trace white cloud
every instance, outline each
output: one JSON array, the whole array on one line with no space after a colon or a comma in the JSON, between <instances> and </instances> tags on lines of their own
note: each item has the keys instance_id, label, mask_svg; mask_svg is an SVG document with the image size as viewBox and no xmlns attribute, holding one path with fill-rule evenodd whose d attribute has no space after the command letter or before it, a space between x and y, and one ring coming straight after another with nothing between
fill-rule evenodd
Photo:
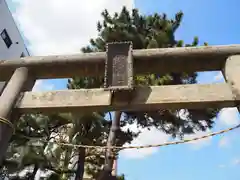
<instances>
[{"instance_id":1,"label":"white cloud","mask_svg":"<svg viewBox=\"0 0 240 180\"><path fill-rule=\"evenodd\" d=\"M145 128L141 130L141 132L138 137L133 140L130 144L126 144L123 146L135 146L148 145L163 144L161 143L169 142L171 138L170 136L164 133L153 127L149 130ZM156 147L158 148L154 148L134 149L128 149L121 151L120 155L123 155L124 157L134 159L145 158L156 153L160 148ZM189 144L190 148L194 150L198 150L211 144L211 137L208 138L199 140L186 143L187 144ZM185 139L191 139L193 138L202 136L208 133L210 133L210 131L206 131L208 132L198 132L194 134L185 136Z\"/></svg>"},{"instance_id":2,"label":"white cloud","mask_svg":"<svg viewBox=\"0 0 240 180\"><path fill-rule=\"evenodd\" d=\"M185 144L190 144L190 147L194 150L198 150L202 148L211 144L211 140L212 138L210 137L208 138L206 138L195 141L192 141ZM207 131L203 132L202 131L198 131L193 134L188 135L184 135L184 139L192 139L194 138L203 136L209 133L211 133L211 132L208 128ZM182 109L181 111L180 109L179 115L181 118L187 120L189 115L189 112ZM207 125L205 121L201 121L201 123L204 127L205 126Z\"/></svg>"},{"instance_id":3,"label":"white cloud","mask_svg":"<svg viewBox=\"0 0 240 180\"><path fill-rule=\"evenodd\" d=\"M135 124L132 125L127 127L130 129L136 132L140 130L141 132L138 137L133 140L130 144L125 144L125 146L139 146L143 145L160 144L168 141L170 137L170 136L160 131L154 127L151 127L149 131L147 128L141 129L143 128L137 128L137 125ZM140 158L144 158L151 155L155 153L160 149L158 148L146 148L142 149L128 149L121 151L120 155L122 155L127 158L134 158L132 159Z\"/></svg>"},{"instance_id":4,"label":"white cloud","mask_svg":"<svg viewBox=\"0 0 240 180\"><path fill-rule=\"evenodd\" d=\"M30 43L29 48L33 55L43 55L73 53L79 52L80 48L88 43L90 38L97 36L96 27L96 22L100 19L100 15L103 9L108 9L111 13L120 10L124 4L130 9L133 8L134 4L133 0L91 0L87 1L79 0L14 0L18 5L14 14L14 16L25 36ZM159 131L155 128L151 128L151 130L144 129L140 135L130 145L137 145L161 143L169 140L169 136ZM157 152L158 148L148 148L150 149L136 150L140 153L135 153L135 150L129 150L123 151L124 155L130 156L141 157ZM236 116L231 115L231 117L226 115L227 113L235 111L230 109L226 111L222 110L221 118L220 122L230 125L236 123ZM38 80L34 87L34 91L50 90L54 89L54 84L43 83L46 81ZM210 138L190 143L193 148L198 149L209 144L211 140ZM192 135L186 136L186 138L191 138L203 135L203 131ZM220 80L221 74L220 72L215 78L215 80Z\"/></svg>"},{"instance_id":5,"label":"white cloud","mask_svg":"<svg viewBox=\"0 0 240 180\"><path fill-rule=\"evenodd\" d=\"M55 84L52 84L45 80L37 80L34 86L32 91L36 91L34 92L39 91L48 91L53 90L55 86L53 85Z\"/></svg>"},{"instance_id":6,"label":"white cloud","mask_svg":"<svg viewBox=\"0 0 240 180\"><path fill-rule=\"evenodd\" d=\"M216 129L222 129L231 127L235 126L240 123L239 113L237 108L223 108L219 113L216 120ZM218 146L221 148L225 148L230 146L233 141L234 137L235 136L229 135L231 136L224 134L221 138L218 143Z\"/></svg>"},{"instance_id":7,"label":"white cloud","mask_svg":"<svg viewBox=\"0 0 240 180\"><path fill-rule=\"evenodd\" d=\"M236 166L240 165L240 158L236 157L231 160L226 164L219 164L218 167L220 168L224 168L232 166Z\"/></svg>"},{"instance_id":8,"label":"white cloud","mask_svg":"<svg viewBox=\"0 0 240 180\"><path fill-rule=\"evenodd\" d=\"M80 52L80 48L88 44L89 40L97 36L96 24L99 19L100 21L101 13L104 9L108 9L110 13L112 13L121 10L123 5L127 6L128 9L132 9L134 5L134 0L91 0L87 1L83 0L13 0L16 4L16 10L13 15L19 27L28 41L30 42L28 47L32 55L66 54ZM54 85L47 83L48 81L38 80L32 90L37 91L50 90L54 89Z\"/></svg>"},{"instance_id":9,"label":"white cloud","mask_svg":"<svg viewBox=\"0 0 240 180\"><path fill-rule=\"evenodd\" d=\"M217 166L220 168L226 168L226 165L225 164L221 164Z\"/></svg>"},{"instance_id":10,"label":"white cloud","mask_svg":"<svg viewBox=\"0 0 240 180\"><path fill-rule=\"evenodd\" d=\"M129 8L133 8L133 0L91 0L87 1L83 0L14 0L18 5L14 14L15 18L19 24L21 29L24 33L25 37L29 40L30 44L29 48L34 55L40 55L59 54L79 52L81 47L87 44L91 38L96 37L97 33L96 28L96 24L100 17L101 12L106 8L111 13L121 10L122 6L125 5Z\"/></svg>"},{"instance_id":11,"label":"white cloud","mask_svg":"<svg viewBox=\"0 0 240 180\"><path fill-rule=\"evenodd\" d=\"M233 165L240 165L240 158L236 158L232 161Z\"/></svg>"},{"instance_id":12,"label":"white cloud","mask_svg":"<svg viewBox=\"0 0 240 180\"><path fill-rule=\"evenodd\" d=\"M218 144L220 148L222 148L229 147L230 143L230 138L226 137L222 137L219 142L219 144Z\"/></svg>"},{"instance_id":13,"label":"white cloud","mask_svg":"<svg viewBox=\"0 0 240 180\"><path fill-rule=\"evenodd\" d=\"M227 127L230 127L238 124L240 119L239 118L239 113L237 108L223 108L219 113L217 121L218 120L221 126L222 125Z\"/></svg>"},{"instance_id":14,"label":"white cloud","mask_svg":"<svg viewBox=\"0 0 240 180\"><path fill-rule=\"evenodd\" d=\"M152 145L161 144L166 142L170 142L171 136L164 133L160 131L156 128L152 126L149 130L146 128L138 128L136 124L132 124L127 126L122 129L125 130L129 129L134 132L141 132L138 137L133 140L130 144L126 144L123 146L133 146ZM160 148L156 147L157 148L153 148L133 149L128 149L121 151L120 155L122 155L126 158L134 159L145 158L156 153L157 153ZM190 146L190 148L194 150L198 150L211 144L211 137L203 139L196 141L194 141L186 143ZM185 139L191 139L193 138L202 136L207 134L210 133L210 129L205 132L196 132L195 134L189 135L185 135ZM177 137L175 140L179 140Z\"/></svg>"},{"instance_id":15,"label":"white cloud","mask_svg":"<svg viewBox=\"0 0 240 180\"><path fill-rule=\"evenodd\" d=\"M191 149L196 150L198 150L202 148L210 145L211 143L212 137L207 137L209 138L199 139L201 140L192 141L185 144L189 144L191 148ZM204 132L200 131L195 133L196 134L186 135L184 136L186 140L187 139L192 139L198 137L204 136L212 132L209 130L208 130Z\"/></svg>"},{"instance_id":16,"label":"white cloud","mask_svg":"<svg viewBox=\"0 0 240 180\"><path fill-rule=\"evenodd\" d=\"M87 0L89 1L81 0L12 0L16 5L16 10L13 15L19 27L30 44L28 47L30 51L34 55L41 55L64 54L75 53L80 52L80 48L88 44L90 39L97 36L96 23L101 17L101 13L104 9L108 9L110 13L116 12L122 9L123 4L124 5L131 10L134 5L134 0ZM40 82L41 86L40 89L46 90L51 89L46 80ZM34 87L35 90L40 88Z\"/></svg>"}]
</instances>

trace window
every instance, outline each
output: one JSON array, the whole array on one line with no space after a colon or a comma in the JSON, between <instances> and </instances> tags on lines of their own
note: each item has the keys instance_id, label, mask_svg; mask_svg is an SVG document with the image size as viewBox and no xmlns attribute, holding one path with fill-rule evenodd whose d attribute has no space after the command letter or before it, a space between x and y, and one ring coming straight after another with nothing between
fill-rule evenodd
<instances>
[{"instance_id":1,"label":"window","mask_svg":"<svg viewBox=\"0 0 240 180\"><path fill-rule=\"evenodd\" d=\"M12 41L9 36L5 28L1 33L1 36L3 40L8 48L12 45Z\"/></svg>"},{"instance_id":2,"label":"window","mask_svg":"<svg viewBox=\"0 0 240 180\"><path fill-rule=\"evenodd\" d=\"M25 57L24 51L23 53L22 51L20 58Z\"/></svg>"}]
</instances>

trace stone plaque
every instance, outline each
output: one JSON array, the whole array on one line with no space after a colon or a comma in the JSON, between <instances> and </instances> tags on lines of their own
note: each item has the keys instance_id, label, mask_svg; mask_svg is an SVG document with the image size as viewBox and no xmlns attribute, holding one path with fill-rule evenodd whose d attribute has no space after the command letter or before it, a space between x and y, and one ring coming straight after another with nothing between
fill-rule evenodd
<instances>
[{"instance_id":1,"label":"stone plaque","mask_svg":"<svg viewBox=\"0 0 240 180\"><path fill-rule=\"evenodd\" d=\"M132 89L133 83L133 69L132 64L133 66L132 49L132 43L130 42L122 42L118 43L111 43L107 44L107 52L106 50L107 55L105 65L105 80L104 87L107 89L117 90L118 89L124 89L128 90Z\"/></svg>"}]
</instances>

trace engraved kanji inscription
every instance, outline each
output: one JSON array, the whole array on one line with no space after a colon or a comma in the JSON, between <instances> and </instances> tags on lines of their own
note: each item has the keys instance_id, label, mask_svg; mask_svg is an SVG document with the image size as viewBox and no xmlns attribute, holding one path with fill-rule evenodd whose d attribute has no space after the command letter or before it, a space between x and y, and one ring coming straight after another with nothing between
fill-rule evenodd
<instances>
[{"instance_id":1,"label":"engraved kanji inscription","mask_svg":"<svg viewBox=\"0 0 240 180\"><path fill-rule=\"evenodd\" d=\"M122 86L127 85L127 79L128 81L127 76L128 74L127 69L127 65L126 60L127 62L127 56L122 55L118 55L113 58L113 73L112 77L113 75L112 84L114 86Z\"/></svg>"},{"instance_id":2,"label":"engraved kanji inscription","mask_svg":"<svg viewBox=\"0 0 240 180\"><path fill-rule=\"evenodd\" d=\"M132 87L133 76L132 61L132 44L129 42L124 42L122 43L111 43L107 45L107 55L105 67L105 88L110 89L131 89Z\"/></svg>"}]
</instances>

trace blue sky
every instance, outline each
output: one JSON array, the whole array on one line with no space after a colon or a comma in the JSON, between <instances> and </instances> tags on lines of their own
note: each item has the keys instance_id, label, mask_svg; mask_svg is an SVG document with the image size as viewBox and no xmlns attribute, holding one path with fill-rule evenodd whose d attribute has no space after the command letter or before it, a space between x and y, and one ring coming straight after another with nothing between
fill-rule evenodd
<instances>
[{"instance_id":1,"label":"blue sky","mask_svg":"<svg viewBox=\"0 0 240 180\"><path fill-rule=\"evenodd\" d=\"M240 142L238 136L240 131L237 130L223 136L215 137L204 146L200 148L193 148L194 144L192 145L187 144L173 146L163 147L151 154L140 158L129 158L129 156L120 156L119 163L119 168L118 172L126 175L127 180L144 180L149 179L156 180L160 179L177 180L181 179L188 180L216 179L221 180L225 180L230 179L234 180L240 178L240 171L238 170L240 166ZM237 17L240 15L239 11L240 1L236 0L193 0L164 0L135 0L135 7L139 8L140 12L144 14L159 13L165 13L172 18L180 9L184 12L184 16L182 24L176 34L176 38L184 40L186 43L190 43L194 36L198 36L200 40L200 44L207 42L211 45L240 44L240 37L238 33L240 30L240 21ZM221 82L223 81L218 72L202 73L198 76L199 83L204 83ZM223 123L217 123L213 130L217 130L225 128L232 125L231 123L225 123L237 117L226 114L222 118ZM47 82L49 88L54 81L54 89L60 89L65 88L65 84L60 80ZM21 28L23 33L27 37L29 47L33 42L30 36L26 31L27 28ZM18 9L18 5L9 0L8 2L13 13ZM149 142L156 142L161 134L151 134L154 140Z\"/></svg>"},{"instance_id":2,"label":"blue sky","mask_svg":"<svg viewBox=\"0 0 240 180\"><path fill-rule=\"evenodd\" d=\"M129 180L138 180L151 179L155 180L160 179L178 180L180 179L189 180L193 179L197 180L208 179L213 179L224 180L231 179L235 180L240 178L239 166L233 163L240 155L240 142L236 137L240 131L237 130L224 136L231 137L231 145L225 148L221 148L218 144L221 137L214 137L213 140L209 146L196 150L191 149L188 145L181 145L165 147L161 148L157 153L143 159L132 160L127 162L123 159L120 159L120 168L121 172L125 172ZM176 39L181 39L190 44L194 36L198 36L200 40L200 43L207 42L211 45L238 44L240 43L240 38L239 33L240 29L239 22L240 24L239 13L240 1L236 0L193 0L181 0L183 1L173 0L164 1L158 0L151 0L147 1L141 0L136 1L136 6L143 14L150 14L154 12L165 13L171 17L181 9L184 13L183 22L176 34ZM213 79L219 72L212 72L210 73L203 73L198 77L199 83L210 83L217 80ZM214 129L218 129L216 126Z\"/></svg>"}]
</instances>

